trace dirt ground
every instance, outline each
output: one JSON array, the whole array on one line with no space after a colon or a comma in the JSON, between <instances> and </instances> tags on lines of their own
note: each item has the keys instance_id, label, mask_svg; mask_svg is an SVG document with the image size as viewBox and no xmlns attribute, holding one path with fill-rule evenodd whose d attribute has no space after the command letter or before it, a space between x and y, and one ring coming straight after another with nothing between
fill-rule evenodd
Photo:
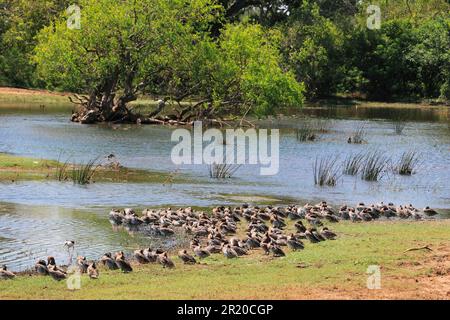
<instances>
[{"instance_id":1,"label":"dirt ground","mask_svg":"<svg viewBox=\"0 0 450 320\"><path fill-rule=\"evenodd\" d=\"M337 287L331 288L321 288L304 292L301 297L296 296L288 297L291 299L395 299L399 300L410 299L445 300L450 300L450 247L442 245L427 254L427 258L422 262L417 262L409 264L401 264L397 266L402 269L413 272L420 272L426 274L421 276L394 276L390 275L384 276L382 271L381 289L370 290L361 285L360 289L353 286L347 288L341 288ZM405 272L400 273L405 275ZM405 253L406 255L411 253Z\"/></svg>"},{"instance_id":2,"label":"dirt ground","mask_svg":"<svg viewBox=\"0 0 450 320\"><path fill-rule=\"evenodd\" d=\"M40 95L61 96L69 96L70 94L71 93L59 92L53 92L45 90L25 89L18 88L0 87L0 94L22 95L29 95L27 96L34 95Z\"/></svg>"}]
</instances>

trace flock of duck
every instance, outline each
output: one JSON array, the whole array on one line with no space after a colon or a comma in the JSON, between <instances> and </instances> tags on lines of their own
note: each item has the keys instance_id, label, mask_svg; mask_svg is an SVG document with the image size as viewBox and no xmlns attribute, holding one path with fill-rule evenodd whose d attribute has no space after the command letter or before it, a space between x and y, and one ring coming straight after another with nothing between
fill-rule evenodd
<instances>
[{"instance_id":1,"label":"flock of duck","mask_svg":"<svg viewBox=\"0 0 450 320\"><path fill-rule=\"evenodd\" d=\"M304 249L304 241L315 243L335 239L338 235L322 224L324 220L334 224L341 220L362 221L370 221L384 217L389 219L394 217L420 219L438 214L435 210L427 207L422 210L416 209L412 205L398 206L383 203L368 205L360 202L355 208L345 205L336 210L323 201L315 205L307 204L303 206L292 205L284 207L267 206L263 207L244 205L234 208L222 206L213 208L211 214L195 210L190 207L174 210L170 208L157 210L145 209L140 216L133 209L113 210L108 214L111 224L147 228L156 235L169 236L182 229L190 238L190 248L180 250L177 255L184 264L196 264L198 260L204 259L213 254L223 254L228 260L247 255L252 250L261 250L266 255L277 257L285 256L285 246L293 251ZM166 268L174 268L175 264L166 250L145 248L136 250L128 260L123 250L116 253L104 253L99 262L110 270L120 270L125 273L133 271L131 260L141 264L157 263ZM35 271L39 274L51 277L58 281L68 278L68 269L56 265L55 258L50 256L46 260L39 260L35 265ZM97 279L99 274L96 261L88 261L83 255L76 258L76 271L87 274L91 279ZM16 276L4 266L0 270L0 279L11 279ZM247 221L245 236L239 238L237 234L239 221ZM286 233L286 219L293 220L295 232ZM75 247L75 241L66 241L64 245L69 251Z\"/></svg>"}]
</instances>

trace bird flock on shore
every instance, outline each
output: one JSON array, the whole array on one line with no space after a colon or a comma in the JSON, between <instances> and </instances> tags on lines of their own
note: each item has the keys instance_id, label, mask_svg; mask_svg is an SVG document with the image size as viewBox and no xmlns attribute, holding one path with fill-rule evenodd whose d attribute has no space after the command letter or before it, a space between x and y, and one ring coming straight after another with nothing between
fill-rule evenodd
<instances>
[{"instance_id":1,"label":"bird flock on shore","mask_svg":"<svg viewBox=\"0 0 450 320\"><path fill-rule=\"evenodd\" d=\"M267 206L263 207L244 205L236 207L221 206L213 208L211 214L195 210L190 207L175 209L145 209L140 216L133 209L113 210L109 213L109 219L112 224L147 229L156 236L170 236L178 232L183 232L191 238L189 248L178 251L178 258L185 264L195 264L213 254L223 254L228 260L247 255L252 250L260 250L266 255L270 255L276 258L285 256L286 247L293 251L305 249L304 240L313 243L336 239L337 234L323 225L323 221L335 224L341 220L362 221L370 221L382 218L422 219L426 216L433 216L439 213L429 207L419 210L410 205L402 206L395 206L391 203L383 203L368 205L361 203L354 207L345 205L336 210L323 201L315 205L307 204L303 206L291 205L284 207ZM167 251L161 249L146 248L135 250L132 256L127 258L124 252L106 253L97 261L88 261L83 255L76 258L76 272L86 274L92 279L96 279L100 276L97 266L98 261L108 270L120 270L126 273L133 271L131 260L139 264L158 263L164 268L174 268L175 264ZM38 274L47 275L58 281L66 279L70 270L56 265L55 258L51 256L46 260L40 259L35 265L35 270ZM15 275L4 266L0 270L0 279L12 279ZM238 237L238 223L246 220L245 236ZM294 221L294 232L286 233L287 219ZM66 241L64 245L70 253L75 245L75 241Z\"/></svg>"}]
</instances>

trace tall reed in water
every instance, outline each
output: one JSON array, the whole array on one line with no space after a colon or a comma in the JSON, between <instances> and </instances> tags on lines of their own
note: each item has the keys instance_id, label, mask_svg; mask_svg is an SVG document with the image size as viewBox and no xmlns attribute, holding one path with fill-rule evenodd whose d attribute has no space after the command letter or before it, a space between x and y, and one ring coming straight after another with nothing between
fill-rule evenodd
<instances>
[{"instance_id":1,"label":"tall reed in water","mask_svg":"<svg viewBox=\"0 0 450 320\"><path fill-rule=\"evenodd\" d=\"M364 155L361 153L357 153L359 154L354 154L350 155L344 160L343 165L343 173L347 175L357 175L359 172L362 165L364 159Z\"/></svg>"},{"instance_id":2,"label":"tall reed in water","mask_svg":"<svg viewBox=\"0 0 450 320\"><path fill-rule=\"evenodd\" d=\"M85 164L77 165L79 166L74 166L72 170L72 180L75 184L86 185L84 184L89 184L92 180L92 178L99 167L99 165L95 163L97 162L97 158L90 160Z\"/></svg>"},{"instance_id":3,"label":"tall reed in water","mask_svg":"<svg viewBox=\"0 0 450 320\"><path fill-rule=\"evenodd\" d=\"M241 166L242 165L230 164L219 164L213 163L215 164L209 165L209 173L211 178L218 179L222 179L231 178Z\"/></svg>"},{"instance_id":4,"label":"tall reed in water","mask_svg":"<svg viewBox=\"0 0 450 320\"><path fill-rule=\"evenodd\" d=\"M408 152L404 152L400 160L395 168L395 170L398 174L403 175L409 175L413 174L415 169L417 166L419 162L419 155L414 151L406 151Z\"/></svg>"},{"instance_id":5,"label":"tall reed in water","mask_svg":"<svg viewBox=\"0 0 450 320\"><path fill-rule=\"evenodd\" d=\"M368 181L378 181L383 175L388 167L389 163L389 159L380 152L378 151L373 151L366 155L361 168L361 179Z\"/></svg>"},{"instance_id":6,"label":"tall reed in water","mask_svg":"<svg viewBox=\"0 0 450 320\"><path fill-rule=\"evenodd\" d=\"M309 141L314 141L316 138L315 130L311 124L306 122L303 122L299 127L296 132L296 134L297 140L302 142Z\"/></svg>"},{"instance_id":7,"label":"tall reed in water","mask_svg":"<svg viewBox=\"0 0 450 320\"><path fill-rule=\"evenodd\" d=\"M335 186L340 176L338 172L337 159L338 158L329 156L322 158L316 157L313 168L314 181L315 185L324 186Z\"/></svg>"}]
</instances>

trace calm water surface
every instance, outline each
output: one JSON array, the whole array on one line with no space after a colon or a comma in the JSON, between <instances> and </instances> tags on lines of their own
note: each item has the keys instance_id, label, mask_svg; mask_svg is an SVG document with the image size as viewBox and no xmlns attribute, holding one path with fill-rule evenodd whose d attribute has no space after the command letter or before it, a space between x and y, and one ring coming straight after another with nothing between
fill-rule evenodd
<instances>
[{"instance_id":1,"label":"calm water surface","mask_svg":"<svg viewBox=\"0 0 450 320\"><path fill-rule=\"evenodd\" d=\"M0 183L0 263L6 263L14 269L22 269L32 265L36 258L52 254L61 260L68 259L62 244L66 239L76 239L78 253L94 258L106 251L135 248L155 241L138 235L131 236L125 231L112 230L106 215L112 207L126 207L195 206L204 207L223 203L238 204L246 200L250 201L257 196L284 202L311 202L325 200L335 205L346 203L392 201L398 204L411 203L418 207L429 205L442 211L445 217L450 207L450 128L443 109L418 110L402 110L401 115L407 115L406 126L402 135L395 135L391 119L399 118L399 110L386 108L358 109L354 107L306 109L306 115L319 117L329 130L315 142L304 143L296 140L295 129L305 120L301 117L262 121L261 125L273 128L281 128L279 174L272 176L259 176L259 166L247 165L240 168L235 179L220 182L209 180L207 166L176 166L170 162L170 153L174 144L169 140L173 129L159 126L108 125L82 126L68 122L68 114L53 114L10 111L0 113L0 151L44 159L68 159L74 162L85 162L93 158L114 154L123 166L176 173L187 176L189 183L166 185L151 183L97 183L82 187L53 181ZM320 188L313 185L312 164L317 156L337 156L341 162L348 154L378 150L392 158L395 163L405 151L417 151L421 158L417 173L409 177L388 174L380 181L373 184L356 177L343 176L335 188ZM352 145L346 143L349 134L362 124L366 127L368 144Z\"/></svg>"}]
</instances>

